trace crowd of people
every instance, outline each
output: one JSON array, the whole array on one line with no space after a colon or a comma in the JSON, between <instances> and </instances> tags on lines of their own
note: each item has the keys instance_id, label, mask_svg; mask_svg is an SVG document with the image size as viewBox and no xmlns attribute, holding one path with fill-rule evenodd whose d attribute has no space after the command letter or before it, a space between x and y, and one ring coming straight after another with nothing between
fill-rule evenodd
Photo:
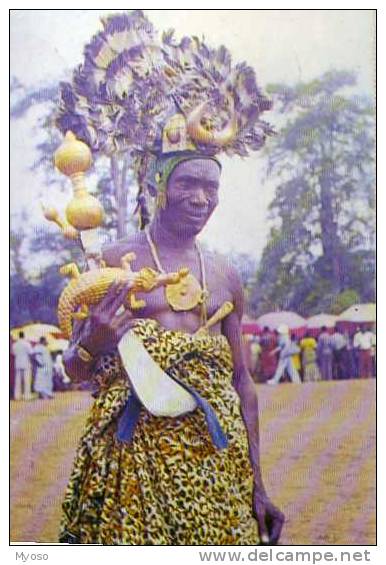
<instances>
[{"instance_id":1,"label":"crowd of people","mask_svg":"<svg viewBox=\"0 0 386 565\"><path fill-rule=\"evenodd\" d=\"M70 378L66 375L63 364L62 355L62 351L56 351L51 353L48 347L47 339L44 336L34 345L25 338L24 332L20 331L17 340L12 344L11 351L11 385L10 396L15 400L32 400L37 398L47 400L54 398L54 391L61 390L67 390L71 382Z\"/></svg>"},{"instance_id":2,"label":"crowd of people","mask_svg":"<svg viewBox=\"0 0 386 565\"><path fill-rule=\"evenodd\" d=\"M338 328L329 329L322 327L318 333L308 331L301 338L291 333L287 326L281 325L278 329L273 331L265 327L260 336L250 336L247 340L247 349L249 357L249 365L252 376L256 382L274 385L287 380L295 383L376 377L376 336L371 325L358 326L354 334L343 332Z\"/></svg>"},{"instance_id":3,"label":"crowd of people","mask_svg":"<svg viewBox=\"0 0 386 565\"><path fill-rule=\"evenodd\" d=\"M283 325L274 331L265 326L260 336L247 336L246 342L249 361L249 368L255 382L272 385L287 381L298 383L376 377L376 336L371 325L361 325L354 334L340 332L336 327L332 331L323 326L318 334L307 332L301 338L291 333L288 327ZM11 396L14 400L53 399L55 391L64 391L71 388L71 381L64 369L61 351L50 352L45 337L41 337L38 343L34 345L27 341L22 330L11 348Z\"/></svg>"}]
</instances>

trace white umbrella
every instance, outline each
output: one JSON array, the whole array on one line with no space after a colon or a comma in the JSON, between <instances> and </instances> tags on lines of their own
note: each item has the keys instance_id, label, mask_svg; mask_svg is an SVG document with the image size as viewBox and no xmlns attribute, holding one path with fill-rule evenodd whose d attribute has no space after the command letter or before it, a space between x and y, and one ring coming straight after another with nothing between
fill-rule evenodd
<instances>
[{"instance_id":1,"label":"white umbrella","mask_svg":"<svg viewBox=\"0 0 386 565\"><path fill-rule=\"evenodd\" d=\"M338 317L333 315L322 313L321 314L315 315L307 319L306 324L307 328L314 329L324 327L328 328L334 327Z\"/></svg>"},{"instance_id":2,"label":"white umbrella","mask_svg":"<svg viewBox=\"0 0 386 565\"><path fill-rule=\"evenodd\" d=\"M306 324L306 320L299 315L294 312L288 311L281 311L279 312L273 312L265 314L261 316L257 319L257 324L261 327L268 326L271 330L276 329L283 325L287 326L291 329L304 328Z\"/></svg>"},{"instance_id":3,"label":"white umbrella","mask_svg":"<svg viewBox=\"0 0 386 565\"><path fill-rule=\"evenodd\" d=\"M57 339L53 337L50 335L47 336L48 348L50 352L60 351L65 351L68 347L69 341L65 339Z\"/></svg>"},{"instance_id":4,"label":"white umbrella","mask_svg":"<svg viewBox=\"0 0 386 565\"><path fill-rule=\"evenodd\" d=\"M21 327L12 329L11 331L11 335L13 339L18 339L20 330L24 333L25 339L33 341L38 341L42 337L46 337L50 335L56 336L60 336L62 334L61 330L57 327L53 325L46 324L40 323L32 323Z\"/></svg>"},{"instance_id":5,"label":"white umbrella","mask_svg":"<svg viewBox=\"0 0 386 565\"><path fill-rule=\"evenodd\" d=\"M350 307L338 316L337 321L341 321L359 323L371 323L376 321L376 305L372 303L368 303L366 304L357 304Z\"/></svg>"}]
</instances>

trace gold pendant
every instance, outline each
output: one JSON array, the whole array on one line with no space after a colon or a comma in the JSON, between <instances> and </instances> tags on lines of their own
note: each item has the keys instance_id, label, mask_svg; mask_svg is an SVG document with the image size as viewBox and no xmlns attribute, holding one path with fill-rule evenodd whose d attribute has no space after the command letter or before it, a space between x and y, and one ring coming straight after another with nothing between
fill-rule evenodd
<instances>
[{"instance_id":1,"label":"gold pendant","mask_svg":"<svg viewBox=\"0 0 386 565\"><path fill-rule=\"evenodd\" d=\"M187 276L182 278L179 283L166 285L165 292L167 301L173 310L178 311L184 311L191 310L197 306L202 300L202 290L201 286L197 280L192 274L188 274Z\"/></svg>"}]
</instances>

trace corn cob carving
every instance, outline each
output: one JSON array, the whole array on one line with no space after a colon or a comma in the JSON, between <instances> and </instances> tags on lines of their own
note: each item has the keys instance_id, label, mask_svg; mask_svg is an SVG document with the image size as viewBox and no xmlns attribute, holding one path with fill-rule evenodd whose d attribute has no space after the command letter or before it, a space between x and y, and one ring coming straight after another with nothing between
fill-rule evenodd
<instances>
[{"instance_id":1,"label":"corn cob carving","mask_svg":"<svg viewBox=\"0 0 386 565\"><path fill-rule=\"evenodd\" d=\"M136 292L149 292L160 286L177 283L189 273L188 269L183 268L173 273L159 273L150 268L144 268L137 272L131 271L130 262L135 259L135 253L129 253L122 258L121 262L122 268L101 266L102 268L80 273L75 263L71 263L60 268L61 274L70 276L71 280L62 293L59 299L58 310L58 318L60 327L65 337L69 339L72 333L72 325L73 319L86 319L89 314L89 307L100 302L113 282L133 282L133 286L129 291L125 306L134 310L145 306L145 302L134 297Z\"/></svg>"}]
</instances>

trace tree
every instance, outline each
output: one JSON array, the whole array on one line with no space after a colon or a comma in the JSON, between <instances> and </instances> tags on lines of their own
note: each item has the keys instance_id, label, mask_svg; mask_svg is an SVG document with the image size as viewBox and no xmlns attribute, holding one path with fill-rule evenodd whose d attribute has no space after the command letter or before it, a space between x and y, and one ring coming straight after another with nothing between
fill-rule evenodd
<instances>
[{"instance_id":1,"label":"tree","mask_svg":"<svg viewBox=\"0 0 386 565\"><path fill-rule=\"evenodd\" d=\"M35 148L38 156L32 167L32 170L42 170L45 174L45 186L55 185L58 190L64 190L67 180L55 173L52 162L52 157L62 140L62 135L56 127L55 122L59 97L59 84L28 88L15 77L11 78L11 119L20 119L25 117L31 109L39 105L41 109L41 113L33 129L36 136ZM93 170L96 174L98 179L96 188L97 196L101 198L107 206L106 212L107 222L106 229L115 237L121 238L126 235L128 226L133 220L128 215L129 206L133 203L135 189L133 175L131 169L131 158L127 152L110 156L94 154Z\"/></svg>"},{"instance_id":2,"label":"tree","mask_svg":"<svg viewBox=\"0 0 386 565\"><path fill-rule=\"evenodd\" d=\"M293 309L307 315L322 310L336 310L341 293L367 301L374 300L374 219L375 198L374 193L374 107L369 99L350 94L350 89L355 83L355 76L350 73L333 71L307 84L301 83L294 87L274 84L269 88L282 126L276 138L267 149L267 177L277 183L275 196L270 206L271 233L269 241L264 251L251 301L254 309L260 312L277 309Z\"/></svg>"},{"instance_id":3,"label":"tree","mask_svg":"<svg viewBox=\"0 0 386 565\"><path fill-rule=\"evenodd\" d=\"M80 251L74 242L66 240L59 231L53 231L41 215L39 226L31 214L30 206L26 206L15 197L12 211L10 241L11 279L11 326L16 326L33 321L40 321L48 323L57 323L56 314L57 300L67 281L59 273L60 265L74 260L80 267L84 266ZM62 135L54 126L54 116L56 109L59 91L58 85L47 84L40 87L27 87L14 76L11 80L11 120L28 119L29 113L34 111L34 121L31 125L31 136L37 156L31 167L32 175L42 170L44 181L40 192L35 199L45 201L48 187L54 185L55 190L64 191L69 181L63 176L57 174L53 168L52 157L62 140ZM105 226L110 238L124 237L130 220L127 213L128 206L133 206L132 186L133 182L129 158L123 155L118 158L98 157L92 167L97 177L95 192L105 208L107 221Z\"/></svg>"}]
</instances>

